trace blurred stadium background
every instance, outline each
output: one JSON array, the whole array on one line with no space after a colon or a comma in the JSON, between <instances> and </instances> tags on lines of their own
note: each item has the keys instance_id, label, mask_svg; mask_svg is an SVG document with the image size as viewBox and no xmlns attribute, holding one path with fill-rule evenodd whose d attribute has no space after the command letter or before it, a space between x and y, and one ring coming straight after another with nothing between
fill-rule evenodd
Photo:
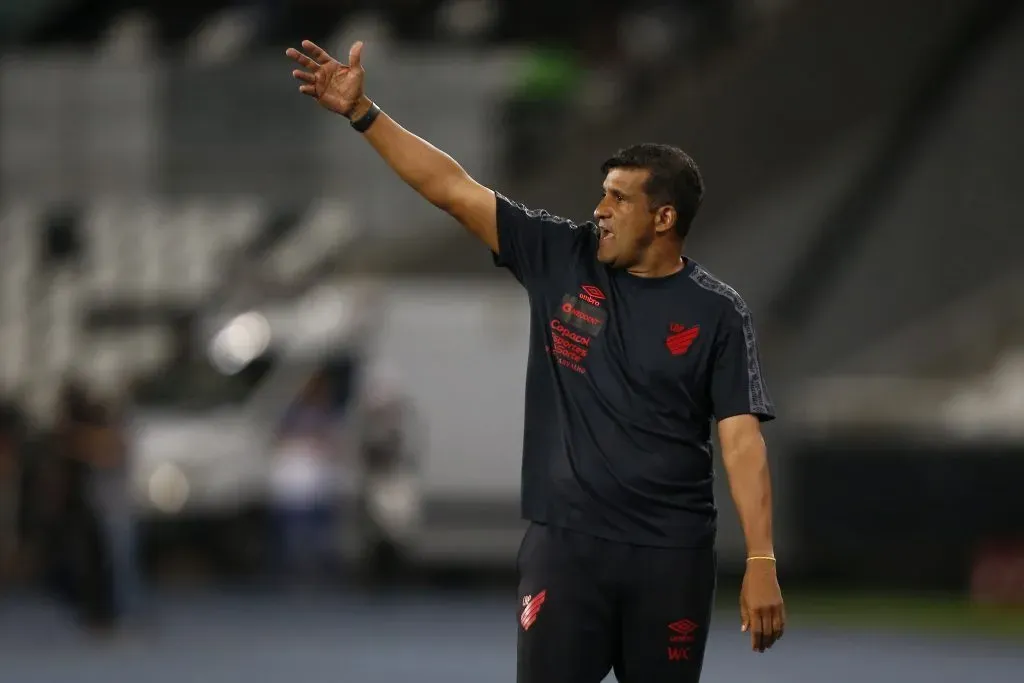
<instances>
[{"instance_id":1,"label":"blurred stadium background","mask_svg":"<svg viewBox=\"0 0 1024 683\"><path fill-rule=\"evenodd\" d=\"M1019 681L1024 660L1024 387L1024 7L1004 0L208 0L202 3L117 0L9 0L0 11L0 679L20 683L150 676L155 680L505 681L514 678L514 559L521 532L517 503L528 310L522 293L459 228L400 183L347 126L297 95L283 49L309 37L342 57L356 37L367 42L368 93L403 124L449 152L480 180L525 203L583 219L591 214L603 158L626 143L651 140L680 144L701 164L709 189L688 252L743 292L760 325L765 364L783 417L767 431L776 487L777 549L792 626L776 650L761 658L748 653L734 607L745 550L725 481L719 482L722 611L705 670L710 681Z\"/></svg>"}]
</instances>

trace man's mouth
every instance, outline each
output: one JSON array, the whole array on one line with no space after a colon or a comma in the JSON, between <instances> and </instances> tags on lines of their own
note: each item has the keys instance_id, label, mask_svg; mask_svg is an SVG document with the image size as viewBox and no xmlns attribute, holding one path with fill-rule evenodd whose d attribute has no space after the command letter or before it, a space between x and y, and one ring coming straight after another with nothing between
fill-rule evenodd
<instances>
[{"instance_id":1,"label":"man's mouth","mask_svg":"<svg viewBox=\"0 0 1024 683\"><path fill-rule=\"evenodd\" d=\"M614 239L614 233L607 229L602 227L603 228L599 228L599 241L604 242L604 241Z\"/></svg>"}]
</instances>

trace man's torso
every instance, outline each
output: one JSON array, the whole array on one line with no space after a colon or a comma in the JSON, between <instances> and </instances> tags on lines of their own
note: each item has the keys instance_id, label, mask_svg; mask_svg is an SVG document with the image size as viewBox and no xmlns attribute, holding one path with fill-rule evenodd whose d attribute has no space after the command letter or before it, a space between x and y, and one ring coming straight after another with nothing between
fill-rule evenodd
<instances>
[{"instance_id":1,"label":"man's torso","mask_svg":"<svg viewBox=\"0 0 1024 683\"><path fill-rule=\"evenodd\" d=\"M547 285L531 290L531 344L528 377L523 479L523 513L527 518L586 532L606 538L645 545L698 546L713 543L715 524L709 386L720 307L719 297L699 286L693 277L702 271L693 262L671 277L647 280L605 267L595 260L590 240L583 239L576 255L565 268L550 274Z\"/></svg>"}]
</instances>

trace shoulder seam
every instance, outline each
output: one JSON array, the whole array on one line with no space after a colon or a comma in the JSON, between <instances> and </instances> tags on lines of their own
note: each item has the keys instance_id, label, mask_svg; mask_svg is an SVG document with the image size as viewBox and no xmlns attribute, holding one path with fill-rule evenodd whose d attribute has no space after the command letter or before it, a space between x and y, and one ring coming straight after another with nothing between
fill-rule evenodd
<instances>
[{"instance_id":1,"label":"shoulder seam","mask_svg":"<svg viewBox=\"0 0 1024 683\"><path fill-rule=\"evenodd\" d=\"M568 226L572 230L579 229L581 226L572 220L552 214L544 209L532 209L521 203L515 201L509 198L498 191L494 191L496 196L499 200L503 200L512 206L524 212L525 215L530 218L537 218L551 223Z\"/></svg>"},{"instance_id":2,"label":"shoulder seam","mask_svg":"<svg viewBox=\"0 0 1024 683\"><path fill-rule=\"evenodd\" d=\"M747 361L748 387L748 399L751 411L758 414L771 413L771 404L764 381L757 346L756 335L751 312L745 301L735 289L696 264L690 275L690 279L700 287L729 301L737 314L741 317Z\"/></svg>"}]
</instances>

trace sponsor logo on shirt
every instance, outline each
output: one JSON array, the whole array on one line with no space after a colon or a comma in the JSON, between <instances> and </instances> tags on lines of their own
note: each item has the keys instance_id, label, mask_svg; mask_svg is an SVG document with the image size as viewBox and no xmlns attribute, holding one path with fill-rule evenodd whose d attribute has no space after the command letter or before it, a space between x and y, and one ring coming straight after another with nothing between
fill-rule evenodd
<instances>
[{"instance_id":1,"label":"sponsor logo on shirt","mask_svg":"<svg viewBox=\"0 0 1024 683\"><path fill-rule=\"evenodd\" d=\"M587 374L584 361L589 353L593 339L599 335L608 318L608 312L600 307L602 301L606 300L605 294L596 286L586 284L580 286L580 291L577 295L565 294L555 316L549 323L550 343L546 349L559 365L580 374Z\"/></svg>"},{"instance_id":2,"label":"sponsor logo on shirt","mask_svg":"<svg viewBox=\"0 0 1024 683\"><path fill-rule=\"evenodd\" d=\"M588 284L581 285L581 291L579 295L580 300L596 307L601 307L601 301L606 299L605 294L596 286Z\"/></svg>"},{"instance_id":3,"label":"sponsor logo on shirt","mask_svg":"<svg viewBox=\"0 0 1024 683\"><path fill-rule=\"evenodd\" d=\"M583 300L578 296L568 294L563 297L558 317L563 322L575 328L592 336L597 336L607 320L608 315L606 311Z\"/></svg>"}]
</instances>

